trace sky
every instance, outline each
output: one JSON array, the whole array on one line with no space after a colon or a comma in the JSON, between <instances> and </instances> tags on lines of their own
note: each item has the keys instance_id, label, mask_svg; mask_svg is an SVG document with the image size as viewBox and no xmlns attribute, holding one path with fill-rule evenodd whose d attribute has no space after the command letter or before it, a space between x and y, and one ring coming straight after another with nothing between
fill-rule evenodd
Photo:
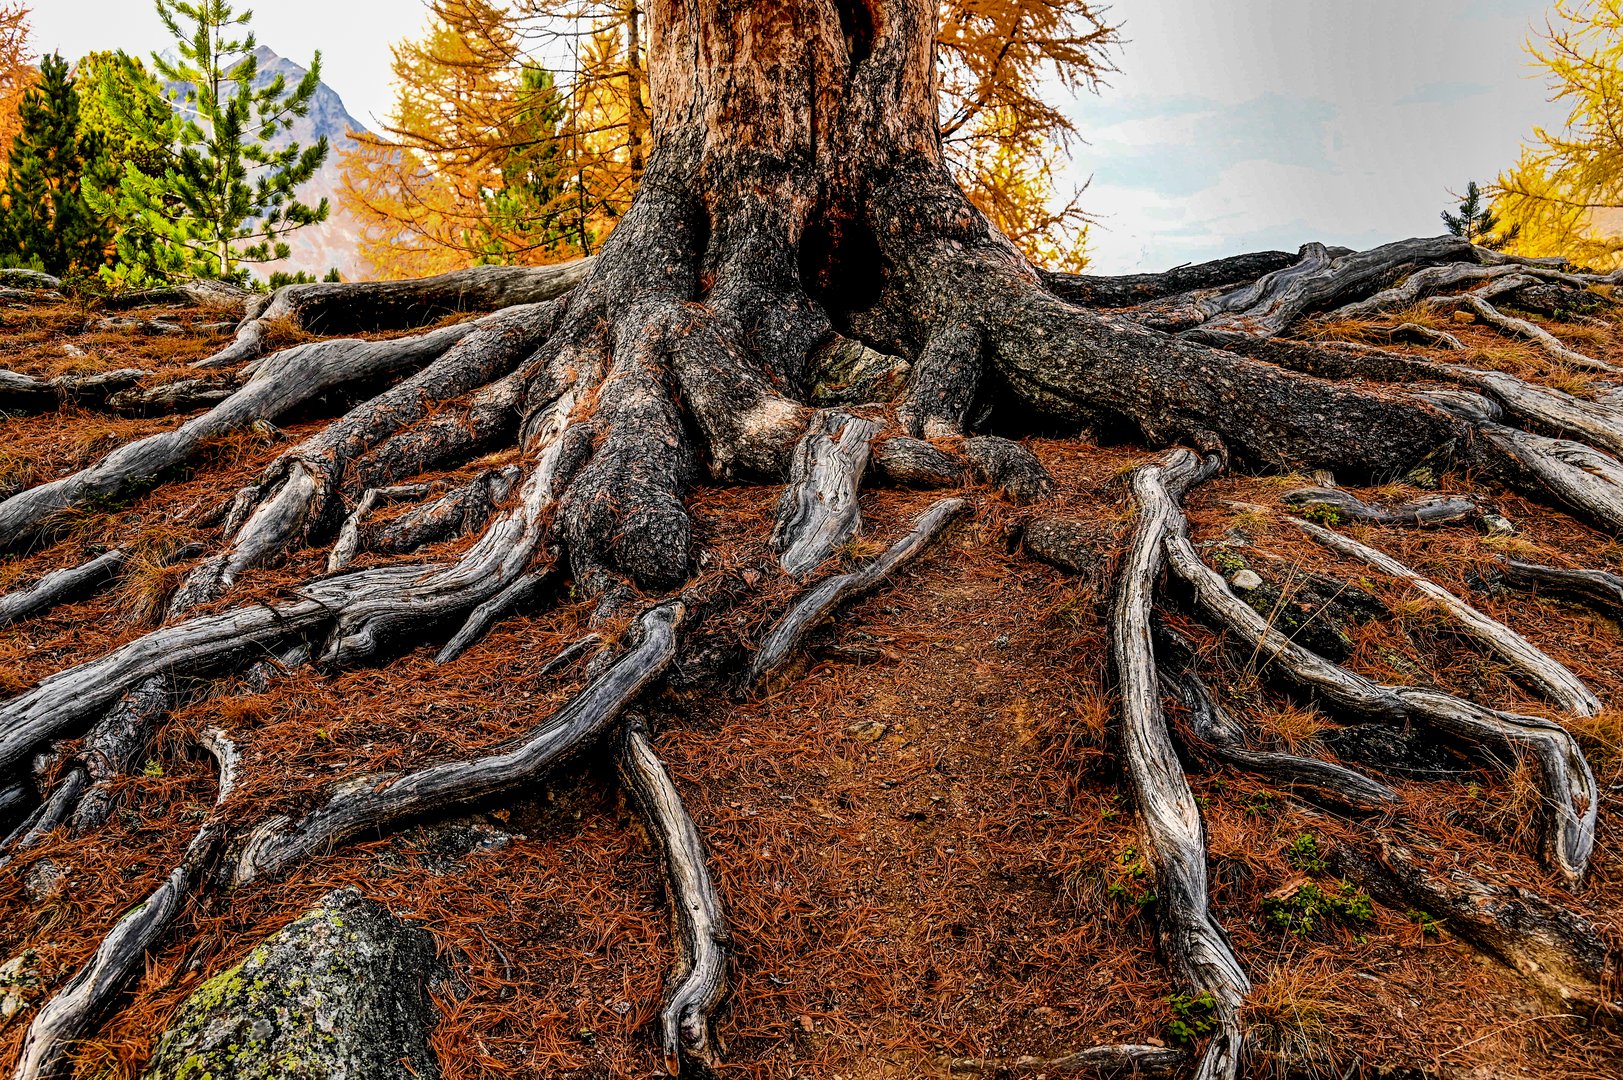
<instances>
[{"instance_id":1,"label":"sky","mask_svg":"<svg viewBox=\"0 0 1623 1080\"><path fill-rule=\"evenodd\" d=\"M1111 0L1110 15L1127 38L1114 57L1120 70L1098 94L1082 93L1069 108L1085 141L1073 146L1067 185L1090 183L1082 204L1099 219L1089 239L1094 271L1108 273L1151 270L1245 251L1295 247L1312 240L1361 248L1397 238L1441 232L1438 215L1469 180L1488 181L1512 161L1533 125L1557 126L1562 119L1522 48L1531 29L1543 26L1547 0ZM419 32L425 16L416 0L274 0L255 9L259 41L301 64L320 48L326 81L342 95L352 115L371 125L391 107L388 44ZM97 48L143 52L165 47L164 31L146 0L41 0L32 12L36 47L74 57Z\"/></svg>"}]
</instances>

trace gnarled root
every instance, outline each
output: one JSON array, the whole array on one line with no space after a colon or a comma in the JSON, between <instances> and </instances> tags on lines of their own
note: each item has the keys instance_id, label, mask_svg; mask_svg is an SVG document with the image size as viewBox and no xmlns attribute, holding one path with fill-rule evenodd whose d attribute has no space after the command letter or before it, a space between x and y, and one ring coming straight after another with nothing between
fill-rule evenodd
<instances>
[{"instance_id":1,"label":"gnarled root","mask_svg":"<svg viewBox=\"0 0 1623 1080\"><path fill-rule=\"evenodd\" d=\"M1485 882L1455 866L1427 867L1414 851L1387 838L1379 836L1366 850L1339 844L1331 856L1334 868L1389 906L1428 912L1447 930L1507 964L1544 991L1567 1005L1575 1004L1615 1016L1621 1011L1608 997L1610 958L1607 946L1589 922L1525 889Z\"/></svg>"},{"instance_id":2,"label":"gnarled root","mask_svg":"<svg viewBox=\"0 0 1623 1080\"><path fill-rule=\"evenodd\" d=\"M729 937L721 900L708 871L703 842L671 778L651 747L645 726L636 718L624 725L617 762L622 781L632 793L647 832L659 850L666 875L677 952L661 1015L661 1043L666 1070L672 1077L713 1068L720 1063L711 1032L711 1018L727 993L727 946Z\"/></svg>"},{"instance_id":3,"label":"gnarled root","mask_svg":"<svg viewBox=\"0 0 1623 1080\"><path fill-rule=\"evenodd\" d=\"M1384 573L1403 581L1436 603L1452 617L1462 632L1480 642L1519 672L1548 698L1566 711L1578 716L1594 716L1601 711L1601 702L1574 673L1511 629L1474 608L1445 589L1381 552L1348 537L1310 522L1300 520L1296 523L1318 542L1339 553L1356 558Z\"/></svg>"},{"instance_id":4,"label":"gnarled root","mask_svg":"<svg viewBox=\"0 0 1623 1080\"><path fill-rule=\"evenodd\" d=\"M1581 881L1593 848L1599 792L1586 757L1566 729L1547 720L1490 709L1438 691L1380 685L1327 660L1290 639L1230 591L1222 576L1202 562L1192 545L1180 514L1177 525L1167 532L1168 561L1173 573L1190 587L1201 610L1231 632L1290 683L1355 716L1392 724L1412 720L1492 752L1508 766L1526 755L1536 767L1544 796L1543 849L1549 865L1573 885Z\"/></svg>"},{"instance_id":5,"label":"gnarled root","mask_svg":"<svg viewBox=\"0 0 1623 1080\"><path fill-rule=\"evenodd\" d=\"M1180 451L1162 465L1149 465L1135 471L1130 484L1140 512L1123 562L1114 602L1111 642L1122 702L1124 751L1146 850L1157 883L1159 937L1164 954L1181 981L1193 991L1212 995L1216 1003L1217 1029L1196 1072L1201 1079L1238 1076L1243 1041L1238 1010L1251 987L1226 933L1209 912L1205 836L1200 814L1179 763L1162 708L1151 631L1155 584L1165 559L1166 539L1182 516L1176 501L1186 489L1214 472L1217 463Z\"/></svg>"},{"instance_id":6,"label":"gnarled root","mask_svg":"<svg viewBox=\"0 0 1623 1080\"><path fill-rule=\"evenodd\" d=\"M963 499L949 498L937 502L918 519L908 533L860 569L826 578L808 590L770 631L761 642L750 665L747 682L759 683L777 670L803 642L807 635L843 605L875 588L890 575L928 548L969 505Z\"/></svg>"}]
</instances>

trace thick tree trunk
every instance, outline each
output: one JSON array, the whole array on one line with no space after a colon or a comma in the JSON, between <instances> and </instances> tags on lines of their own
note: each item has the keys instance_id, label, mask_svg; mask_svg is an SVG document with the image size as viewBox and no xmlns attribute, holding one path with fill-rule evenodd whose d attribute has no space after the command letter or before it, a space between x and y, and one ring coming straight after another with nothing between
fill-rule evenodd
<instances>
[{"instance_id":1,"label":"thick tree trunk","mask_svg":"<svg viewBox=\"0 0 1623 1080\"><path fill-rule=\"evenodd\" d=\"M213 440L295 411L348 410L286 451L219 513L219 544L188 570L159 628L0 703L0 814L26 818L8 853L32 846L52 824L95 818L185 684L244 670L259 691L285 667L351 665L439 635L448 664L510 614L567 590L598 602L587 633L536 672L538 681L584 661L587 684L569 705L507 747L471 751L407 772L342 777L288 817L210 816L172 877L114 926L96 956L36 1015L15 1077L27 1080L58 1070L198 891L284 873L348 838L523 788L592 749L666 675L746 695L781 681L820 625L931 549L971 508L975 483L1020 506L1050 497L1055 480L1026 446L985 432L992 418L1042 416L1153 444L1192 443L1132 473L1138 513L1121 566L1112 636L1121 703L1121 751L1158 891L1159 942L1178 981L1215 1004L1218 1031L1199 1056L1200 1077L1235 1077L1244 1067L1248 963L1214 916L1201 807L1185 778L1177 747L1364 814L1395 814L1408 793L1335 762L1255 747L1159 620L1162 570L1192 593L1196 612L1247 648L1258 671L1349 717L1423 732L1530 769L1542 797L1542 856L1562 882L1580 886L1595 850L1601 790L1577 740L1555 721L1489 707L1424 686L1373 682L1265 619L1205 561L1178 503L1184 490L1224 469L1332 469L1343 480L1401 475L1420 463L1451 461L1556 498L1603 526L1623 526L1623 412L1506 374L1375 350L1285 339L1315 314L1419 302L1468 312L1573 367L1604 365L1490 305L1491 289L1603 286L1608 281L1434 237L1353 253L1312 244L1124 279L1046 274L1032 267L962 194L945 164L936 118L935 5L924 0L652 0L647 10L650 108L640 193L598 256L561 268L478 268L420 282L293 286L250 305L232 343L202 364L233 369L214 381L147 387L139 370L45 380L0 371L0 407L43 411L73 402L133 411L213 407L83 469L0 501L0 546L19 546L64 512L168 481ZM615 744L669 876L675 961L659 1037L667 1069L699 1072L719 1060L729 938L698 824L639 726ZM1504 917L1523 896L1470 878L1446 879L1385 852L1391 895L1460 910L1490 905L1463 933L1525 972L1555 962L1587 1001L1599 961L1577 916ZM1463 628L1569 714L1591 716L1604 703L1539 646L1371 546L1309 525L1313 537L1442 603ZM786 484L774 532L731 564L698 563L686 496L705 476ZM1286 499L1385 528L1494 520L1474 497L1376 506L1323 482ZM914 487L957 487L860 560L863 486L872 477ZM102 586L135 547L120 548L0 599L0 627ZM1108 1045L1059 1057L959 1063L997 1069L1172 1068L1182 1053ZM1510 562L1504 577L1617 610L1621 585L1611 575ZM236 584L306 545L329 543L326 574L268 601ZM42 748L90 732L53 790L30 795L22 773ZM393 340L315 340L263 357L279 319L308 334L416 330ZM478 532L456 555L347 569ZM1084 533L1050 520L1025 533L1034 553ZM1048 561L1100 577L1109 560L1047 550ZM247 758L210 736L222 763L222 793ZM1461 345L1443 331L1392 326L1386 335ZM716 617L746 592L771 609ZM1005 505L978 525L1023 524ZM1182 699L1188 725L1168 723L1167 699ZM496 313L437 327L434 321L488 308Z\"/></svg>"}]
</instances>

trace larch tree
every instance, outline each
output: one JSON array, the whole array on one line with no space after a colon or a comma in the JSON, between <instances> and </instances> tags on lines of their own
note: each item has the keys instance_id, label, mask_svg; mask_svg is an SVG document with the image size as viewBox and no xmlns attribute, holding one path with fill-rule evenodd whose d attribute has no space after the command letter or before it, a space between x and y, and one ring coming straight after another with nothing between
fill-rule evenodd
<instances>
[{"instance_id":1,"label":"larch tree","mask_svg":"<svg viewBox=\"0 0 1623 1080\"><path fill-rule=\"evenodd\" d=\"M600 224L602 199L586 190L584 153L564 131L576 109L551 72L526 60L511 9L479 0L434 0L426 36L393 47L392 70L401 92L382 136L363 134L343 157L344 177L339 203L363 226L362 253L378 275L396 279L479 264L530 264L555 262L590 251Z\"/></svg>"},{"instance_id":2,"label":"larch tree","mask_svg":"<svg viewBox=\"0 0 1623 1080\"><path fill-rule=\"evenodd\" d=\"M429 638L449 664L510 611L547 600L560 583L596 605L592 633L555 660L586 665L583 690L501 746L340 778L281 812L233 796L240 760L222 736L222 796L171 875L118 919L91 959L32 1016L13 1077L55 1076L197 899L288 874L347 841L476 801L501 800L574 766L589 747L611 746L668 867L676 961L657 1025L666 1068L698 1076L720 1060L730 941L700 835L631 709L674 679L705 689L670 708L772 685L815 627L926 549L987 492L1038 507L1052 495L1052 476L1030 448L995 431L1091 431L1165 451L1127 478L1135 515L1114 572L1111 636L1121 748L1169 983L1211 1012L1195 1075L1232 1078L1241 1070L1249 966L1213 913L1202 813L1177 754L1166 701L1180 697L1202 748L1273 783L1390 824L1367 833L1369 877L1580 1007L1607 1008L1594 927L1527 888L1508 893L1463 871L1436 872L1399 842L1411 832L1391 784L1310 755L1257 751L1157 615L1184 599L1274 680L1349 718L1473 749L1537 787L1539 812L1517 822L1556 885L1579 886L1595 851L1601 791L1578 743L1562 725L1418 685L1387 685L1358 674L1256 610L1192 544L1181 497L1221 471L1328 473L1351 484L1452 467L1550 501L1608 532L1623 526L1623 415L1513 375L1289 334L1322 313L1347 318L1421 305L1482 320L1579 369L1617 371L1491 302L1537 290L1577 296L1618 281L1442 236L1351 252L1315 244L1130 277L1082 276L1037 268L974 204L950 164L940 116L939 10L933 0L653 0L646 11L649 130L638 193L597 255L558 267L479 266L420 281L295 285L251 301L231 343L199 365L230 380L226 399L85 467L0 500L0 539L25 546L72 510L161 485L221 439L324 401L345 401L343 414L288 448L220 513L216 545L185 563L160 627L0 702L0 805L32 806L5 848L11 859L75 816L111 761L131 764L179 695L257 664L254 677L390 661ZM1304 521L1318 540L1428 591L1567 717L1593 717L1602 706L1579 676L1506 627L1333 528ZM783 486L775 526L736 564L707 558L688 507L699 487L748 481ZM875 556L856 546L864 484L952 488ZM1318 523L1451 521L1482 510L1470 499L1385 508L1325 485L1310 492ZM330 546L325 573L273 597L241 590L258 570L316 544ZM1180 1056L1162 1047L1080 1047L1074 1065L1167 1069ZM105 563L73 569L0 604L25 614L107 572ZM511 461L443 494L416 480L506 449ZM82 733L87 741L38 791L26 771L41 748ZM1617 579L1523 566L1520 574L1616 597ZM49 404L80 385L22 382L12 395ZM471 542L429 560L398 557L462 531ZM1071 565L1100 562L1059 522L1048 537L1072 537ZM421 503L374 528L373 509L399 499ZM1411 321L1391 332L1441 342L1445 331ZM274 350L289 324L319 339ZM386 339L342 335L433 326ZM668 738L703 739L700 723Z\"/></svg>"},{"instance_id":3,"label":"larch tree","mask_svg":"<svg viewBox=\"0 0 1623 1080\"><path fill-rule=\"evenodd\" d=\"M405 277L483 262L545 263L593 251L629 203L641 178L649 125L641 8L626 0L605 3L545 0L502 6L477 0L433 0L427 36L395 47L394 74L401 88L397 110L381 136L364 136L347 158L343 203L369 230L365 248L375 269L390 277ZM1116 31L1084 0L954 0L942 7L938 44L942 133L947 159L971 199L1023 252L1058 270L1080 270L1085 263L1086 218L1078 190L1056 205L1056 189L1077 132L1063 109L1048 99L1056 86L1068 92L1093 87L1107 71ZM544 153L559 161L567 189L515 216L494 182L509 157L534 156L539 139L552 142ZM556 124L538 128L523 80L529 54L557 56L566 84ZM570 244L551 238L564 221Z\"/></svg>"},{"instance_id":4,"label":"larch tree","mask_svg":"<svg viewBox=\"0 0 1623 1080\"><path fill-rule=\"evenodd\" d=\"M1554 100L1568 106L1568 116L1561 130L1537 128L1515 167L1502 174L1495 185L1494 211L1506 226L1519 233L1512 249L1524 255L1565 255L1599 268L1615 268L1623 258L1623 0L1557 0L1544 35L1529 42L1529 50L1546 75Z\"/></svg>"},{"instance_id":5,"label":"larch tree","mask_svg":"<svg viewBox=\"0 0 1623 1080\"><path fill-rule=\"evenodd\" d=\"M21 124L20 107L23 96L36 76L29 44L28 8L15 2L0 6L0 165L8 152Z\"/></svg>"}]
</instances>

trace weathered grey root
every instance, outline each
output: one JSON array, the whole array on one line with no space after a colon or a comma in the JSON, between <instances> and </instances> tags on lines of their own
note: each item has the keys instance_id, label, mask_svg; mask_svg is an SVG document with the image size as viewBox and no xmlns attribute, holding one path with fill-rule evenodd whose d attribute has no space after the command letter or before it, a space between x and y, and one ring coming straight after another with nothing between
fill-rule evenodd
<instances>
[{"instance_id":1,"label":"weathered grey root","mask_svg":"<svg viewBox=\"0 0 1623 1080\"><path fill-rule=\"evenodd\" d=\"M204 822L177 866L146 900L127 911L104 937L91 959L41 1007L26 1033L11 1080L50 1080L71 1072L71 1056L78 1043L100 1021L130 978L145 964L148 953L164 935L214 863L228 830L217 811ZM233 774L223 760L215 809L230 797Z\"/></svg>"},{"instance_id":2,"label":"weathered grey root","mask_svg":"<svg viewBox=\"0 0 1623 1080\"><path fill-rule=\"evenodd\" d=\"M1496 265L1481 265L1459 262L1424 268L1408 276L1403 283L1337 309L1328 315L1334 319L1364 319L1416 304L1420 301L1447 292L1471 289L1490 283L1500 284L1510 277L1511 292L1533 282L1553 282L1585 289L1591 285L1612 283L1608 277L1567 273L1550 266L1531 265L1525 261L1507 262Z\"/></svg>"},{"instance_id":3,"label":"weathered grey root","mask_svg":"<svg viewBox=\"0 0 1623 1080\"><path fill-rule=\"evenodd\" d=\"M374 777L334 788L326 803L296 823L278 816L253 829L217 876L228 887L279 873L302 858L368 828L384 828L406 817L483 798L542 776L601 736L674 657L684 605L672 601L649 610L636 624L627 651L559 711L538 725L524 740L504 752L432 766L414 772ZM38 1013L26 1036L13 1080L47 1080L67 1066L73 1046L101 1017L184 907L190 894L210 877L232 837L224 818L217 813L204 823L179 865L148 899L123 916L103 940L94 956ZM217 806L228 799L236 770L235 751L228 738L209 736L204 745L219 758L221 783Z\"/></svg>"},{"instance_id":4,"label":"weathered grey root","mask_svg":"<svg viewBox=\"0 0 1623 1080\"><path fill-rule=\"evenodd\" d=\"M110 498L148 484L191 457L206 441L262 421L272 421L295 407L336 386L410 368L431 361L472 330L472 324L458 324L412 338L381 341L350 339L313 342L267 357L244 386L214 408L171 431L161 432L122 446L92 466L55 481L24 490L0 503L0 546L13 546L28 537L52 514L97 498Z\"/></svg>"},{"instance_id":5,"label":"weathered grey root","mask_svg":"<svg viewBox=\"0 0 1623 1080\"><path fill-rule=\"evenodd\" d=\"M83 598L113 580L129 557L120 549L112 549L78 566L48 573L33 585L0 597L0 628L42 614L64 603Z\"/></svg>"},{"instance_id":6,"label":"weathered grey root","mask_svg":"<svg viewBox=\"0 0 1623 1080\"><path fill-rule=\"evenodd\" d=\"M92 407L105 403L110 397L134 386L147 376L148 372L138 369L120 369L83 375L65 375L47 380L0 368L0 414L20 415L53 411L68 405Z\"/></svg>"},{"instance_id":7,"label":"weathered grey root","mask_svg":"<svg viewBox=\"0 0 1623 1080\"><path fill-rule=\"evenodd\" d=\"M1042 272L1044 284L1054 294L1068 300L1094 307L1128 307L1191 292L1253 282L1268 274L1285 268L1297 262L1300 254L1281 251L1266 251L1224 258L1204 263L1177 267L1161 273L1108 276Z\"/></svg>"},{"instance_id":8,"label":"weathered grey root","mask_svg":"<svg viewBox=\"0 0 1623 1080\"><path fill-rule=\"evenodd\" d=\"M728 930L720 896L709 874L703 841L669 775L650 744L645 726L635 717L624 726L617 762L621 779L633 795L647 833L658 848L665 871L677 951L661 1014L661 1042L666 1071L674 1077L719 1065L719 1056L711 1034L712 1017L726 995Z\"/></svg>"},{"instance_id":9,"label":"weathered grey root","mask_svg":"<svg viewBox=\"0 0 1623 1080\"><path fill-rule=\"evenodd\" d=\"M1164 1047L1125 1044L1097 1046L1056 1058L1040 1058L1029 1056L1007 1059L957 1058L946 1063L950 1074L983 1075L1005 1073L1052 1075L1084 1074L1105 1077L1130 1076L1171 1076L1187 1062L1187 1055L1182 1051Z\"/></svg>"},{"instance_id":10,"label":"weathered grey root","mask_svg":"<svg viewBox=\"0 0 1623 1080\"><path fill-rule=\"evenodd\" d=\"M105 713L90 729L78 754L68 763L46 800L0 845L0 867L59 827L67 824L79 835L101 825L111 813L113 800L111 784L132 771L147 748L158 723L170 705L172 690L167 679L160 676L147 680Z\"/></svg>"},{"instance_id":11,"label":"weathered grey root","mask_svg":"<svg viewBox=\"0 0 1623 1080\"><path fill-rule=\"evenodd\" d=\"M551 579L550 569L524 574L506 588L474 609L462 626L435 657L436 664L448 664L486 636L499 621L514 610L531 601L546 588Z\"/></svg>"},{"instance_id":12,"label":"weathered grey root","mask_svg":"<svg viewBox=\"0 0 1623 1080\"><path fill-rule=\"evenodd\" d=\"M328 573L335 573L346 568L361 551L361 529L367 517L378 505L400 499L420 498L435 490L428 483L367 489L341 526L329 554L326 567Z\"/></svg>"},{"instance_id":13,"label":"weathered grey root","mask_svg":"<svg viewBox=\"0 0 1623 1080\"><path fill-rule=\"evenodd\" d=\"M763 639L750 665L747 682L754 684L774 672L788 659L809 633L843 605L876 587L888 576L924 551L969 505L964 499L948 498L937 502L916 520L910 531L879 556L860 569L825 579L805 593Z\"/></svg>"},{"instance_id":14,"label":"weathered grey root","mask_svg":"<svg viewBox=\"0 0 1623 1080\"><path fill-rule=\"evenodd\" d=\"M1555 336L1532 322L1503 314L1489 302L1476 294L1468 293L1458 297L1438 298L1428 301L1428 305L1448 309L1465 308L1489 325L1508 335L1532 342L1556 360L1581 369L1614 373L1623 371L1616 366L1566 348Z\"/></svg>"},{"instance_id":15,"label":"weathered grey root","mask_svg":"<svg viewBox=\"0 0 1623 1080\"><path fill-rule=\"evenodd\" d=\"M1365 813L1390 811L1402 803L1399 794L1387 785L1347 767L1318 759L1283 753L1259 751L1251 748L1244 729L1215 699L1205 682L1187 669L1176 677L1163 672L1163 680L1177 695L1187 710L1194 751L1246 772L1262 776L1308 798Z\"/></svg>"},{"instance_id":16,"label":"weathered grey root","mask_svg":"<svg viewBox=\"0 0 1623 1080\"><path fill-rule=\"evenodd\" d=\"M338 511L345 480L355 460L406 427L423 419L435 406L481 388L508 373L547 337L556 321L556 305L540 304L507 308L478 321L469 332L423 368L361 404L282 455L267 468L257 484L241 493L226 525L232 535L226 550L193 570L176 594L189 607L216 597L247 569L288 553L299 542L324 533ZM329 559L329 572L341 569L354 557L360 546L359 520L374 502L397 491L392 486L363 497ZM391 457L384 463L413 471L417 463L409 457Z\"/></svg>"},{"instance_id":17,"label":"weathered grey root","mask_svg":"<svg viewBox=\"0 0 1623 1080\"><path fill-rule=\"evenodd\" d=\"M1623 615L1623 577L1603 571L1569 569L1506 559L1500 564L1503 580L1510 584L1527 589L1539 589L1577 600L1589 606L1612 615Z\"/></svg>"},{"instance_id":18,"label":"weathered grey root","mask_svg":"<svg viewBox=\"0 0 1623 1080\"><path fill-rule=\"evenodd\" d=\"M1483 510L1475 499L1467 497L1453 497L1420 500L1394 507L1366 503L1340 488L1311 487L1293 490L1282 495L1282 501L1290 505L1302 507L1328 507L1340 520L1367 524L1432 526L1476 520Z\"/></svg>"},{"instance_id":19,"label":"weathered grey root","mask_svg":"<svg viewBox=\"0 0 1623 1080\"><path fill-rule=\"evenodd\" d=\"M431 766L411 773L373 777L363 784L348 784L333 790L324 804L296 822L280 816L258 826L243 844L232 876L238 883L276 874L317 851L339 843L366 829L384 828L403 819L494 795L515 785L536 780L597 740L654 679L661 675L675 655L685 608L679 601L654 606L636 622L629 647L589 685L520 742L504 752Z\"/></svg>"},{"instance_id":20,"label":"weathered grey root","mask_svg":"<svg viewBox=\"0 0 1623 1080\"><path fill-rule=\"evenodd\" d=\"M199 368L226 367L258 359L265 349L270 323L283 319L310 333L350 333L420 327L455 313L488 311L551 300L565 294L586 278L594 262L592 258L554 266L480 266L415 281L305 284L286 286L267 296L250 301L231 345L192 365Z\"/></svg>"},{"instance_id":21,"label":"weathered grey root","mask_svg":"<svg viewBox=\"0 0 1623 1080\"><path fill-rule=\"evenodd\" d=\"M1167 533L1168 560L1174 574L1192 588L1197 604L1206 614L1237 635L1246 648L1292 684L1314 694L1347 713L1385 723L1417 722L1494 753L1507 768L1524 754L1535 764L1543 797L1542 845L1546 861L1570 884L1577 885L1583 878L1594 844L1599 792L1590 766L1574 739L1564 728L1548 720L1490 709L1435 690L1379 685L1312 652L1278 630L1229 589L1222 576L1199 559L1180 514L1177 527Z\"/></svg>"},{"instance_id":22,"label":"weathered grey root","mask_svg":"<svg viewBox=\"0 0 1623 1080\"><path fill-rule=\"evenodd\" d=\"M1449 932L1497 958L1560 1001L1616 1015L1620 1007L1607 996L1609 957L1605 942L1586 920L1530 891L1514 886L1488 884L1456 866L1427 867L1412 850L1379 836L1367 851L1340 844L1330 853L1333 867L1389 907L1427 912Z\"/></svg>"},{"instance_id":23,"label":"weathered grey root","mask_svg":"<svg viewBox=\"0 0 1623 1080\"><path fill-rule=\"evenodd\" d=\"M781 498L771 541L784 571L795 578L803 577L830 557L840 545L860 531L862 522L857 494L869 457L869 443L883 425L839 411L820 412L796 448L791 461L789 482Z\"/></svg>"},{"instance_id":24,"label":"weathered grey root","mask_svg":"<svg viewBox=\"0 0 1623 1080\"><path fill-rule=\"evenodd\" d=\"M1517 633L1391 557L1351 538L1307 521L1298 520L1297 524L1319 543L1339 553L1358 559L1388 575L1401 580L1436 603L1452 617L1461 631L1482 644L1521 674L1547 697L1566 711L1581 716L1595 716L1602 710L1602 703L1574 673Z\"/></svg>"},{"instance_id":25,"label":"weathered grey root","mask_svg":"<svg viewBox=\"0 0 1623 1080\"><path fill-rule=\"evenodd\" d=\"M1114 601L1111 643L1123 714L1122 744L1147 857L1156 878L1158 932L1164 954L1184 985L1215 998L1217 1027L1195 1074L1202 1080L1237 1077L1243 1041L1238 1011L1251 986L1225 932L1211 914L1207 884L1205 835L1200 813L1179 762L1162 708L1151 626L1156 582L1164 565L1166 540L1183 518L1176 500L1189 487L1214 473L1219 462L1178 450L1159 463L1135 469L1130 483L1139 514L1122 566Z\"/></svg>"}]
</instances>

